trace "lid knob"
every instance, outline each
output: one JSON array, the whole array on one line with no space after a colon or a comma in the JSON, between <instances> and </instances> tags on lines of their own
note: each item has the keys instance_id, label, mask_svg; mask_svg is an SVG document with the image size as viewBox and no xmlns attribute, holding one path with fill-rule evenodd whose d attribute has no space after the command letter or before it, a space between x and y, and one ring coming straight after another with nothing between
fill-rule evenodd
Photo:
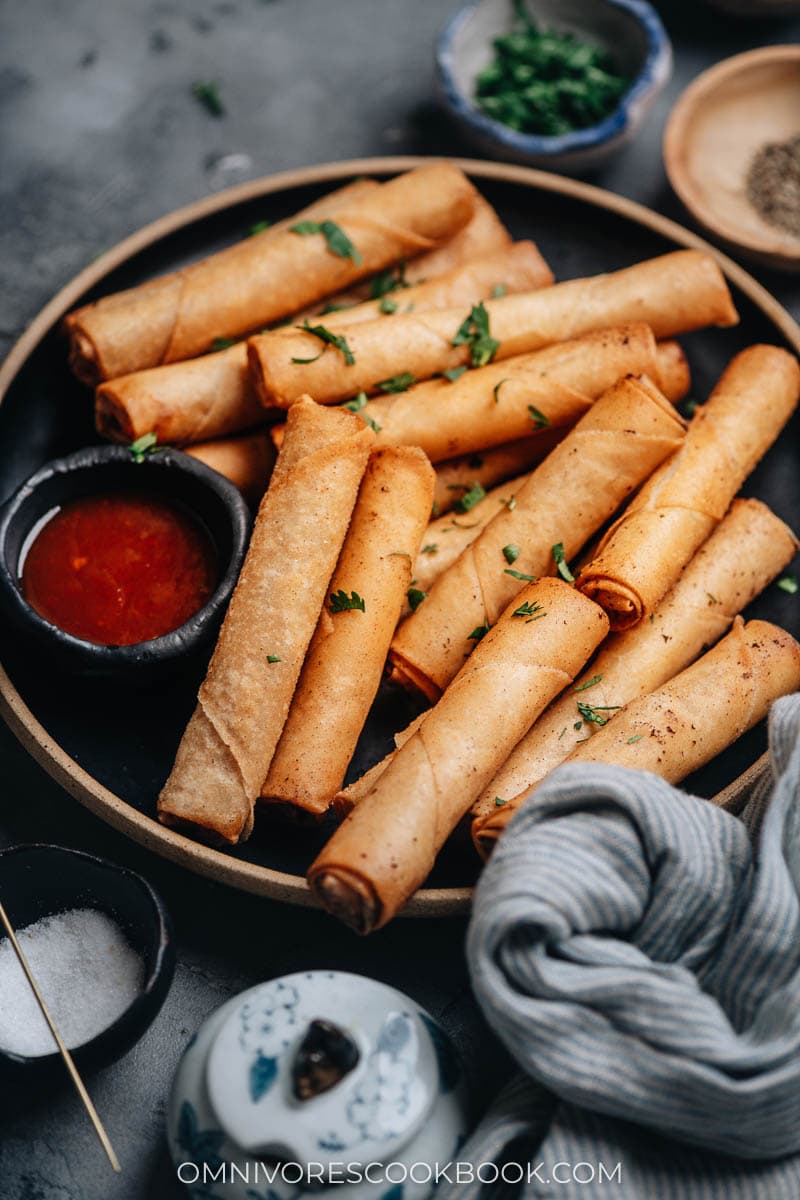
<instances>
[{"instance_id":1,"label":"lid knob","mask_svg":"<svg viewBox=\"0 0 800 1200\"><path fill-rule=\"evenodd\" d=\"M292 1084L294 1097L301 1101L307 1101L335 1087L359 1063L360 1055L358 1047L351 1036L332 1022L322 1019L314 1019L310 1024L297 1050L292 1066Z\"/></svg>"}]
</instances>

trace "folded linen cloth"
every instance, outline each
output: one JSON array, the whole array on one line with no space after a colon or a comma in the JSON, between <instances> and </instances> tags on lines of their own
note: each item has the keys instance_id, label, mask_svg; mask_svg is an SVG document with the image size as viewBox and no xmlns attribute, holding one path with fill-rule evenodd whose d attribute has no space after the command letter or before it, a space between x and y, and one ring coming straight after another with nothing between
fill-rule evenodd
<instances>
[{"instance_id":1,"label":"folded linen cloth","mask_svg":"<svg viewBox=\"0 0 800 1200\"><path fill-rule=\"evenodd\" d=\"M524 1196L666 1198L685 1200L800 1198L800 693L775 703L769 725L771 774L756 789L740 819L649 774L598 764L564 766L539 788L502 837L477 886L467 948L473 986L489 1023L524 1071L499 1097L458 1158L475 1163L501 1163L524 1138L531 1161L543 1166L522 1186ZM596 1178L555 1179L551 1168L556 1164L594 1163ZM441 1199L500 1193L496 1183L445 1187Z\"/></svg>"}]
</instances>

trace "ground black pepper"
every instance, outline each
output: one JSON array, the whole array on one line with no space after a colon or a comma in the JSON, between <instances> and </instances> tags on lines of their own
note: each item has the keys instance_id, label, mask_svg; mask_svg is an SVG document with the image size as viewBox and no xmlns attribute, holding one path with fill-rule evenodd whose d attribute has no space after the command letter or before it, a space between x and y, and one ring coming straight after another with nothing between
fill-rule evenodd
<instances>
[{"instance_id":1,"label":"ground black pepper","mask_svg":"<svg viewBox=\"0 0 800 1200\"><path fill-rule=\"evenodd\" d=\"M749 168L746 181L748 199L763 218L771 224L800 238L800 134L785 142L765 144L755 155Z\"/></svg>"}]
</instances>

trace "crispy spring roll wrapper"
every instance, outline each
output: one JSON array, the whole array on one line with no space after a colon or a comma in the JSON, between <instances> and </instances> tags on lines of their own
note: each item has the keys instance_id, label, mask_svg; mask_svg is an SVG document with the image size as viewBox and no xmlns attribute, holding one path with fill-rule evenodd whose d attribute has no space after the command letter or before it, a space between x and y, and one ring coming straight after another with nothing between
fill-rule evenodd
<instances>
[{"instance_id":1,"label":"crispy spring roll wrapper","mask_svg":"<svg viewBox=\"0 0 800 1200\"><path fill-rule=\"evenodd\" d=\"M681 345L676 341L671 339L658 342L657 348L658 362L658 376L661 389L665 396L673 403L678 403L688 395L691 385L691 373L689 364Z\"/></svg>"},{"instance_id":2,"label":"crispy spring roll wrapper","mask_svg":"<svg viewBox=\"0 0 800 1200\"><path fill-rule=\"evenodd\" d=\"M593 707L605 722L615 718L617 709L663 685L685 668L728 631L735 616L755 598L790 561L799 545L792 531L759 500L737 500L653 614L653 618L628 631L611 635L574 686L557 699L522 739L474 806L474 833L496 813L495 797L507 798L523 794L569 756L588 737L596 737L602 726L581 718L577 705L581 701Z\"/></svg>"},{"instance_id":3,"label":"crispy spring roll wrapper","mask_svg":"<svg viewBox=\"0 0 800 1200\"><path fill-rule=\"evenodd\" d=\"M420 449L393 446L372 452L329 592L357 593L364 601L366 609L332 613L328 605L324 607L303 668L284 729L261 791L262 799L296 806L318 815L326 811L340 786L382 677L386 656L411 577L411 570L430 511L434 482L433 469Z\"/></svg>"},{"instance_id":4,"label":"crispy spring roll wrapper","mask_svg":"<svg viewBox=\"0 0 800 1200\"><path fill-rule=\"evenodd\" d=\"M158 277L135 287L100 298L67 314L63 321L63 329L70 339L70 363L74 372L84 383L95 384L101 380L118 377L162 361L163 349L167 342L176 297L180 292L183 280L199 268L200 264L191 264L182 270ZM380 186L376 181L363 178L322 197L291 217L275 223L246 241L254 242L259 253L265 243L300 220L332 217L340 208L357 203ZM234 266L238 266L239 243L213 257L221 263L229 255Z\"/></svg>"},{"instance_id":5,"label":"crispy spring roll wrapper","mask_svg":"<svg viewBox=\"0 0 800 1200\"><path fill-rule=\"evenodd\" d=\"M307 649L322 608L328 584L343 543L374 436L348 412L324 410L305 397L289 411L285 442L257 516L247 555L192 716L180 744L172 771L158 799L158 816L164 824L186 826L206 838L234 844L246 838L252 830L254 805L282 730Z\"/></svg>"},{"instance_id":6,"label":"crispy spring roll wrapper","mask_svg":"<svg viewBox=\"0 0 800 1200\"><path fill-rule=\"evenodd\" d=\"M298 235L289 227L248 238L153 285L128 292L128 302L86 309L70 321L71 362L76 375L90 383L165 363L186 359L206 351L215 337L236 337L274 321L407 255L434 247L462 227L473 213L475 190L461 171L449 163L434 163L391 179L334 211L337 224L356 249L359 258L345 257L330 251L322 234Z\"/></svg>"},{"instance_id":7,"label":"crispy spring roll wrapper","mask_svg":"<svg viewBox=\"0 0 800 1200\"><path fill-rule=\"evenodd\" d=\"M452 383L445 379L427 381L399 394L370 401L361 413L378 427L378 444L418 444L434 463L527 436L534 430L573 425L601 393L624 375L645 373L657 379L658 366L655 341L649 326L639 323L600 331L535 352L469 371Z\"/></svg>"},{"instance_id":8,"label":"crispy spring roll wrapper","mask_svg":"<svg viewBox=\"0 0 800 1200\"><path fill-rule=\"evenodd\" d=\"M536 577L556 572L551 547L561 542L569 560L644 479L682 443L686 424L650 381L628 377L609 388L516 493L514 508L505 507L434 583L427 598L400 626L389 651L394 679L434 700L459 670L472 645L470 632L495 622L501 611L520 589L519 573ZM506 549L512 547L518 552L510 563Z\"/></svg>"},{"instance_id":9,"label":"crispy spring roll wrapper","mask_svg":"<svg viewBox=\"0 0 800 1200\"><path fill-rule=\"evenodd\" d=\"M756 619L745 624L738 616L730 633L702 657L662 687L630 703L614 720L573 751L567 762L601 762L652 772L675 784L709 762L765 717L773 701L800 688L800 645L780 627ZM486 858L518 807L527 798L528 792L502 807L477 831L476 844Z\"/></svg>"},{"instance_id":10,"label":"crispy spring roll wrapper","mask_svg":"<svg viewBox=\"0 0 800 1200\"><path fill-rule=\"evenodd\" d=\"M150 432L156 433L159 443L185 445L240 432L264 421L265 412L256 395L247 367L246 343L241 343L221 351L186 361L140 371L100 384L95 393L95 421L97 432L110 440L128 443Z\"/></svg>"},{"instance_id":11,"label":"crispy spring roll wrapper","mask_svg":"<svg viewBox=\"0 0 800 1200\"><path fill-rule=\"evenodd\" d=\"M725 279L714 259L700 251L677 251L613 273L568 281L535 291L485 301L490 334L498 343L493 360L498 361L605 328L638 321L649 324L657 338L666 338L709 325L733 325L738 319ZM263 404L284 407L306 390L323 403L335 403L359 393L377 391L381 382L407 371L420 381L471 361L471 346L452 344L469 313L462 308L425 313L398 314L390 324L374 321L351 327L346 340L355 362L348 363L342 351L330 345L312 362L301 363L293 360L313 358L319 351L318 340L297 329L282 329L256 336L248 341L251 369Z\"/></svg>"},{"instance_id":12,"label":"crispy spring roll wrapper","mask_svg":"<svg viewBox=\"0 0 800 1200\"><path fill-rule=\"evenodd\" d=\"M188 448L186 452L219 472L227 478L240 490L247 501L257 507L266 489L276 460L276 451L266 430L261 429L245 435L200 443Z\"/></svg>"},{"instance_id":13,"label":"crispy spring roll wrapper","mask_svg":"<svg viewBox=\"0 0 800 1200\"><path fill-rule=\"evenodd\" d=\"M739 353L729 364L708 400L695 414L680 452L657 472L600 542L596 556L580 571L577 586L607 610L613 630L631 628L652 611L685 565L727 510L734 495L779 434L795 408L800 394L800 367L795 357L779 347L755 345Z\"/></svg>"},{"instance_id":14,"label":"crispy spring roll wrapper","mask_svg":"<svg viewBox=\"0 0 800 1200\"><path fill-rule=\"evenodd\" d=\"M387 755L352 783L338 791L334 799L334 810L341 821L356 804L367 796L394 756L395 751L404 745L417 730L430 710L425 710L412 720L408 726L394 735L395 750L390 751Z\"/></svg>"},{"instance_id":15,"label":"crispy spring roll wrapper","mask_svg":"<svg viewBox=\"0 0 800 1200\"><path fill-rule=\"evenodd\" d=\"M603 611L560 580L546 579L525 588L519 599L543 614L536 620L513 615L513 604L480 644L434 709L396 753L368 796L354 808L311 866L307 880L323 907L363 934L388 922L425 880L444 841L512 747L546 705L571 680L605 635L608 626Z\"/></svg>"}]
</instances>

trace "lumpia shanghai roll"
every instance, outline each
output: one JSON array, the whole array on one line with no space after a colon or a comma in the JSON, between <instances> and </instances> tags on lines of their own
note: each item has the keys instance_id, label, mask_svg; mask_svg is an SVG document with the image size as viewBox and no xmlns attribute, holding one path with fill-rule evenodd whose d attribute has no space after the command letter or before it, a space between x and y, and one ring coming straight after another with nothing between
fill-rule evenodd
<instances>
[{"instance_id":1,"label":"lumpia shanghai roll","mask_svg":"<svg viewBox=\"0 0 800 1200\"><path fill-rule=\"evenodd\" d=\"M257 506L265 492L276 458L276 453L268 434L263 428L249 434L200 443L188 448L186 452L219 472L227 478L239 489L250 504Z\"/></svg>"},{"instance_id":2,"label":"lumpia shanghai roll","mask_svg":"<svg viewBox=\"0 0 800 1200\"><path fill-rule=\"evenodd\" d=\"M766 716L775 699L800 688L800 645L786 632L773 624L755 619L746 624L738 616L730 633L702 657L661 688L632 702L609 724L573 751L567 762L602 762L652 772L675 784L710 761ZM486 858L513 815L513 809L503 805L480 831L480 850Z\"/></svg>"},{"instance_id":3,"label":"lumpia shanghai roll","mask_svg":"<svg viewBox=\"0 0 800 1200\"><path fill-rule=\"evenodd\" d=\"M325 908L362 934L369 932L390 920L426 878L442 845L510 749L546 705L571 680L605 635L608 623L601 610L562 581L546 579L526 588L482 641L434 709L426 715L418 729L395 754L370 794L354 808L311 866L308 877L312 890Z\"/></svg>"},{"instance_id":4,"label":"lumpia shanghai roll","mask_svg":"<svg viewBox=\"0 0 800 1200\"><path fill-rule=\"evenodd\" d=\"M797 405L800 394L800 367L794 356L775 346L755 345L739 353L727 367L707 403L696 411L681 451L655 474L600 542L596 556L580 571L577 585L607 610L613 630L630 628L651 612L684 566L721 518L741 485L777 437Z\"/></svg>"},{"instance_id":5,"label":"lumpia shanghai roll","mask_svg":"<svg viewBox=\"0 0 800 1200\"><path fill-rule=\"evenodd\" d=\"M329 594L307 654L284 729L261 791L262 799L293 805L319 815L327 810L341 784L382 677L387 653L411 577L412 566L430 511L434 481L432 468L421 450L410 447L390 447L372 451L339 560L330 583Z\"/></svg>"},{"instance_id":6,"label":"lumpia shanghai roll","mask_svg":"<svg viewBox=\"0 0 800 1200\"><path fill-rule=\"evenodd\" d=\"M495 485L529 471L544 459L569 430L569 426L547 428L532 435L476 453L460 456L435 464L436 478L432 516L437 517L447 513L455 507L459 513L463 507L457 503L465 494L477 486L487 492Z\"/></svg>"},{"instance_id":7,"label":"lumpia shanghai roll","mask_svg":"<svg viewBox=\"0 0 800 1200\"><path fill-rule=\"evenodd\" d=\"M326 228L305 219L275 233L252 236L178 273L129 292L127 301L84 309L69 322L72 367L83 380L95 382L160 364L190 358L207 351L215 338L234 338L272 322L407 255L435 247L463 226L473 213L475 190L460 170L448 163L432 163L388 181L335 212L336 222Z\"/></svg>"},{"instance_id":8,"label":"lumpia shanghai roll","mask_svg":"<svg viewBox=\"0 0 800 1200\"><path fill-rule=\"evenodd\" d=\"M477 366L529 352L603 328L641 321L649 324L659 340L709 325L731 325L738 320L725 280L715 260L699 251L678 251L608 274L568 281L532 292L491 299L467 313L462 308L427 313L397 314L391 323L371 321L351 328L346 336L347 351L329 344L320 355L319 341L306 331L284 328L249 339L250 367L263 404L284 407L305 390L323 404L346 400L360 392L377 392L382 382L407 373L419 381L465 365Z\"/></svg>"},{"instance_id":9,"label":"lumpia shanghai roll","mask_svg":"<svg viewBox=\"0 0 800 1200\"><path fill-rule=\"evenodd\" d=\"M644 374L657 378L656 344L648 325L637 323L592 333L525 355L469 371L451 383L448 379L426 381L404 392L368 402L360 412L378 432L378 444L420 445L433 463L467 454L553 428L574 424L592 404L595 398L626 374Z\"/></svg>"},{"instance_id":10,"label":"lumpia shanghai roll","mask_svg":"<svg viewBox=\"0 0 800 1200\"><path fill-rule=\"evenodd\" d=\"M678 580L653 613L653 619L624 632L611 635L574 686L558 698L525 735L475 804L473 833L496 814L496 799L524 794L589 738L594 738L625 705L665 684L726 633L736 615L748 605L792 559L799 545L792 531L758 499L735 500L727 514L683 571Z\"/></svg>"},{"instance_id":11,"label":"lumpia shanghai roll","mask_svg":"<svg viewBox=\"0 0 800 1200\"><path fill-rule=\"evenodd\" d=\"M556 572L552 547L560 545L568 562L623 501L682 442L686 424L650 382L629 377L610 387L516 493L514 507L506 506L433 584L428 596L399 627L389 655L395 679L435 700L460 668L473 643L475 632L491 626L525 580Z\"/></svg>"},{"instance_id":12,"label":"lumpia shanghai roll","mask_svg":"<svg viewBox=\"0 0 800 1200\"><path fill-rule=\"evenodd\" d=\"M305 397L290 410L285 441L255 523L247 555L198 698L198 704L181 741L172 771L158 799L158 815L163 824L187 826L206 837L233 844L248 837L253 825L253 808L282 730L307 649L322 608L328 584L342 546L374 435L348 412L324 410Z\"/></svg>"}]
</instances>

